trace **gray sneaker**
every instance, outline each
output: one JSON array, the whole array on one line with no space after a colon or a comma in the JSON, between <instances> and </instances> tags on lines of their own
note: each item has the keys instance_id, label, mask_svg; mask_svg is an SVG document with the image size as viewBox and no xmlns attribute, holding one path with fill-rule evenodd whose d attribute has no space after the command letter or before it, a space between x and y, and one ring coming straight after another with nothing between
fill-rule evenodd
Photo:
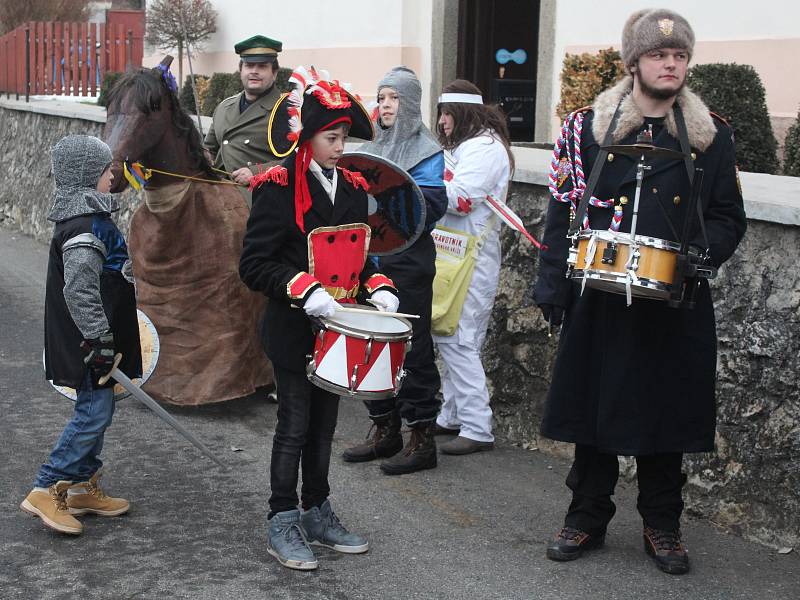
<instances>
[{"instance_id":1,"label":"gray sneaker","mask_svg":"<svg viewBox=\"0 0 800 600\"><path fill-rule=\"evenodd\" d=\"M278 513L274 515L269 524L269 533L267 551L273 556L284 566L292 569L303 570L312 570L317 568L318 563L303 534L300 522L300 511L296 509Z\"/></svg>"},{"instance_id":2,"label":"gray sneaker","mask_svg":"<svg viewBox=\"0 0 800 600\"><path fill-rule=\"evenodd\" d=\"M300 518L300 523L306 539L310 544L323 546L339 552L356 554L367 552L369 545L368 541L357 534L351 533L342 525L332 508L328 499L319 507L315 507L303 513Z\"/></svg>"}]
</instances>

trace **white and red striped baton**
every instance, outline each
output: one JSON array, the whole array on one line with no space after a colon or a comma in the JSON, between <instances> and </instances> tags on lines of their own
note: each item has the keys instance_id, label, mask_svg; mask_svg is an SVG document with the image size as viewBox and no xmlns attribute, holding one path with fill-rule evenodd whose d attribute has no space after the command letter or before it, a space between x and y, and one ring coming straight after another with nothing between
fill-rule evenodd
<instances>
[{"instance_id":1,"label":"white and red striped baton","mask_svg":"<svg viewBox=\"0 0 800 600\"><path fill-rule=\"evenodd\" d=\"M537 241L526 229L520 217L504 202L487 195L486 199L491 209L509 226L516 230L524 236L540 251L545 251L549 248Z\"/></svg>"}]
</instances>

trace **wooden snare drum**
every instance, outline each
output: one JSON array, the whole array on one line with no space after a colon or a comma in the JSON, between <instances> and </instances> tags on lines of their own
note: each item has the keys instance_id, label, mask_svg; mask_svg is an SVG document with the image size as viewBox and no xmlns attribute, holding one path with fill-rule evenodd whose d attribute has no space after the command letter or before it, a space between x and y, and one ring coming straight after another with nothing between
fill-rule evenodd
<instances>
[{"instance_id":1,"label":"wooden snare drum","mask_svg":"<svg viewBox=\"0 0 800 600\"><path fill-rule=\"evenodd\" d=\"M577 249L572 249L569 262L572 268L569 275L570 279L583 281L585 286L613 293L626 295L629 289L632 296L636 297L665 300L669 299L675 275L677 257L680 249L680 244L663 239L639 235L635 236L636 248L634 248L629 234L606 231L590 230L579 234ZM638 252L638 257L631 258L631 252Z\"/></svg>"}]
</instances>

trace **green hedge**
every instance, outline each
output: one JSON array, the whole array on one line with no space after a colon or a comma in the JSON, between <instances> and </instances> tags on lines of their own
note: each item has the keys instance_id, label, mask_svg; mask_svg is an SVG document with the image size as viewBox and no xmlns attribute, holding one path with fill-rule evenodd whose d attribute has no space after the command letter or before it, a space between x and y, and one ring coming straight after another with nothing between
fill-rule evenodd
<instances>
[{"instance_id":1,"label":"green hedge","mask_svg":"<svg viewBox=\"0 0 800 600\"><path fill-rule=\"evenodd\" d=\"M788 131L785 141L783 174L787 175L800 177L800 113L798 113L798 118Z\"/></svg>"},{"instance_id":2,"label":"green hedge","mask_svg":"<svg viewBox=\"0 0 800 600\"><path fill-rule=\"evenodd\" d=\"M765 100L765 91L759 75L750 65L728 64L701 64L690 69L687 82L690 88L700 96L712 111L723 117L733 128L736 141L736 155L739 168L745 172L778 173L777 142L773 132Z\"/></svg>"},{"instance_id":3,"label":"green hedge","mask_svg":"<svg viewBox=\"0 0 800 600\"><path fill-rule=\"evenodd\" d=\"M118 80L122 77L123 73L119 72L105 72L101 85L100 92L97 100L97 104L103 107L107 107L108 103L108 95L111 89Z\"/></svg>"},{"instance_id":4,"label":"green hedge","mask_svg":"<svg viewBox=\"0 0 800 600\"><path fill-rule=\"evenodd\" d=\"M209 85L207 93L202 105L202 109L201 114L208 116L212 115L216 107L221 101L230 96L237 94L243 90L238 71L231 73L214 73L209 80Z\"/></svg>"},{"instance_id":5,"label":"green hedge","mask_svg":"<svg viewBox=\"0 0 800 600\"><path fill-rule=\"evenodd\" d=\"M290 91L291 87L288 82L288 80L292 73L293 69L282 67L277 72L275 84L282 93Z\"/></svg>"},{"instance_id":6,"label":"green hedge","mask_svg":"<svg viewBox=\"0 0 800 600\"><path fill-rule=\"evenodd\" d=\"M567 54L564 59L560 77L561 81L561 98L556 110L561 120L573 111L591 104L598 94L611 87L625 75L624 66L618 51L612 48L602 49L596 54L583 53L579 54Z\"/></svg>"},{"instance_id":7,"label":"green hedge","mask_svg":"<svg viewBox=\"0 0 800 600\"><path fill-rule=\"evenodd\" d=\"M226 98L236 94L242 91L242 86L239 71L231 73L214 73L209 80L208 89L204 99L201 102L203 115L211 116L219 103ZM293 69L285 68L280 68L276 76L276 80L275 84L281 92L287 92L290 88L288 81Z\"/></svg>"},{"instance_id":8,"label":"green hedge","mask_svg":"<svg viewBox=\"0 0 800 600\"><path fill-rule=\"evenodd\" d=\"M191 114L195 114L196 112L194 95L191 83L191 75L187 75L183 85L180 90L179 99L182 106ZM195 75L195 85L199 102L202 107L209 85L209 77L202 75Z\"/></svg>"}]
</instances>

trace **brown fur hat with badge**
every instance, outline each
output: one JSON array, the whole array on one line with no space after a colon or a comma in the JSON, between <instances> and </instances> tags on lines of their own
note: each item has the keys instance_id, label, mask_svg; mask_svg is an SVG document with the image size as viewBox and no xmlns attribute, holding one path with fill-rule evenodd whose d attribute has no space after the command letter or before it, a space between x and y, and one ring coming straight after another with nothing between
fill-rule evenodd
<instances>
[{"instance_id":1,"label":"brown fur hat with badge","mask_svg":"<svg viewBox=\"0 0 800 600\"><path fill-rule=\"evenodd\" d=\"M645 9L633 13L626 22L622 33L621 56L626 69L631 73L631 67L635 65L639 57L650 51L662 48L673 48L686 50L692 56L695 42L695 35L687 20L679 14L667 9Z\"/></svg>"}]
</instances>

